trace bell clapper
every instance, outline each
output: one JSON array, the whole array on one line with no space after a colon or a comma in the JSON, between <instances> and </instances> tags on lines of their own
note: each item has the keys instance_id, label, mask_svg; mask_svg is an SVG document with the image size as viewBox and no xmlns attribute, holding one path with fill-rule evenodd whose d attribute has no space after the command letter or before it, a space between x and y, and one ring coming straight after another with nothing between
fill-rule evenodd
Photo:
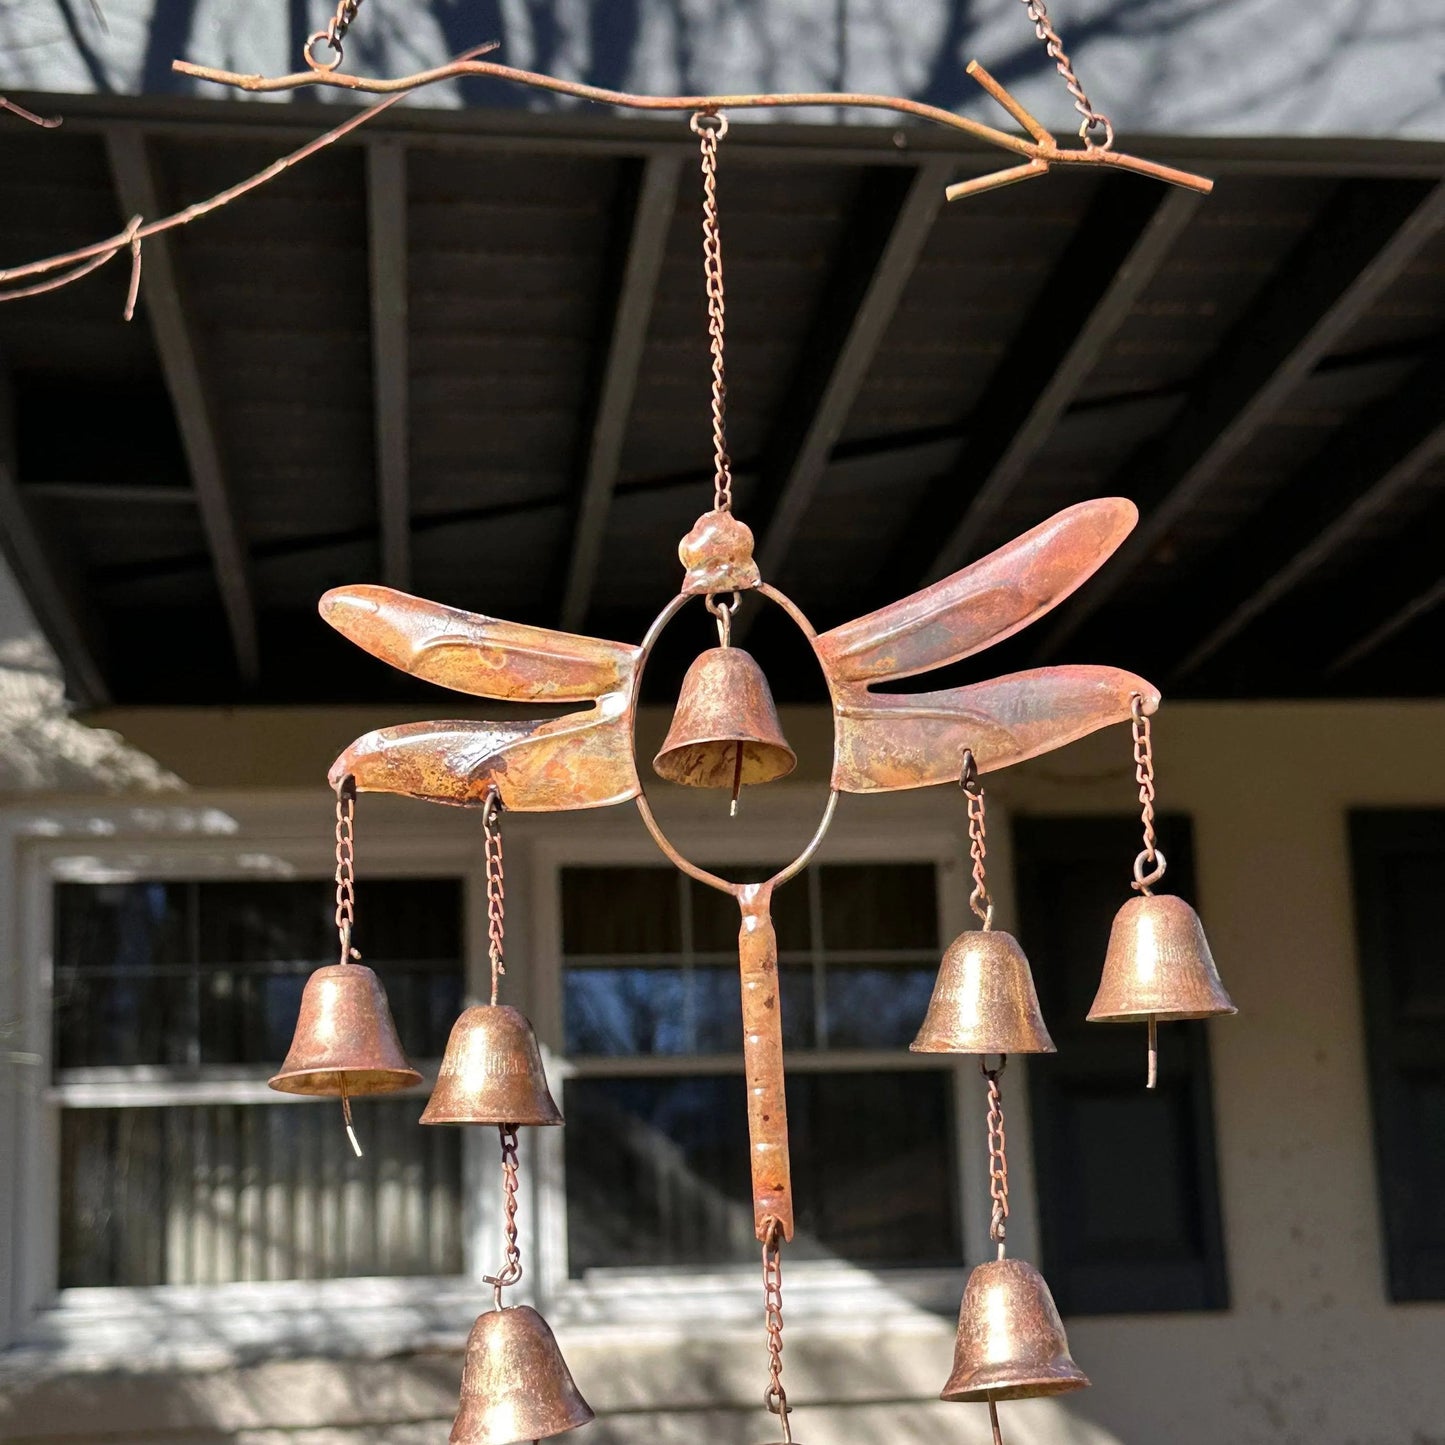
<instances>
[{"instance_id":1,"label":"bell clapper","mask_svg":"<svg viewBox=\"0 0 1445 1445\"><path fill-rule=\"evenodd\" d=\"M743 745L740 740L735 746L735 758L730 811L730 817L735 817L738 811L739 795L741 786L743 759Z\"/></svg>"},{"instance_id":2,"label":"bell clapper","mask_svg":"<svg viewBox=\"0 0 1445 1445\"><path fill-rule=\"evenodd\" d=\"M345 1073L341 1077L341 1100L345 1131L356 1158L363 1158L363 1151L355 1131L353 1123L349 1093L346 1082Z\"/></svg>"},{"instance_id":3,"label":"bell clapper","mask_svg":"<svg viewBox=\"0 0 1445 1445\"><path fill-rule=\"evenodd\" d=\"M988 1406L993 1445L1003 1445L998 1416L996 1400L991 1393L988 1397Z\"/></svg>"},{"instance_id":4,"label":"bell clapper","mask_svg":"<svg viewBox=\"0 0 1445 1445\"><path fill-rule=\"evenodd\" d=\"M1148 1033L1148 1062L1146 1087L1151 1090L1157 1088L1158 1059L1157 1015L1150 1014L1147 1021Z\"/></svg>"}]
</instances>

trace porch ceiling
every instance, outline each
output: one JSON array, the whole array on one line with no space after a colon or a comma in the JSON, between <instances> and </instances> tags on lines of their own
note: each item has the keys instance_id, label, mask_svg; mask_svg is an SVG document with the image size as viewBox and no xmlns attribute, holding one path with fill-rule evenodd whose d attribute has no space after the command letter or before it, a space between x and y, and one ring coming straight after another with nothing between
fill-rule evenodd
<instances>
[{"instance_id":1,"label":"porch ceiling","mask_svg":"<svg viewBox=\"0 0 1445 1445\"><path fill-rule=\"evenodd\" d=\"M1120 492L1139 503L1141 528L1099 577L1051 616L968 668L973 675L1041 662L1108 661L1140 670L1173 695L1218 697L1439 695L1445 682L1445 145L1130 140L1130 150L1219 177L1205 202L1131 177L1069 173L944 206L943 185L997 162L929 130L740 124L723 146L720 188L728 292L729 416L739 512L756 531L766 572L824 628L918 587L1080 498ZM493 615L634 640L680 581L675 542L708 503L710 455L695 153L685 125L614 117L398 110L231 207L146 247L142 312L123 324L124 266L53 294L0 307L0 353L14 400L13 434L0 452L2 542L83 704L397 700L420 692L328 631L313 606L326 586L372 579ZM0 264L27 260L111 234L129 215L201 200L335 121L335 107L47 97L37 107L66 114L62 131L0 124ZM750 637L786 700L820 695L818 675L768 618Z\"/></svg>"}]
</instances>

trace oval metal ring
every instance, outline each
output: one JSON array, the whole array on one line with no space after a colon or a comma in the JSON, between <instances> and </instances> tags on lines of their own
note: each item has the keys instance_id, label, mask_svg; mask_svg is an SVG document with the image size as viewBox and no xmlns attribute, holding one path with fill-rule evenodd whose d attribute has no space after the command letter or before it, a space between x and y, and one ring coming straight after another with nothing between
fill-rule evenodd
<instances>
[{"instance_id":1,"label":"oval metal ring","mask_svg":"<svg viewBox=\"0 0 1445 1445\"><path fill-rule=\"evenodd\" d=\"M742 888L753 886L731 882L688 860L668 838L653 813L642 780L642 768L636 768L638 790L635 801L644 825L662 852L676 867L697 881L736 897ZM650 625L641 645L641 655L633 678L630 701L633 729L633 754L636 759L636 724L642 678L653 648L666 626L692 595L681 592L669 602ZM830 787L827 801L816 830L799 855L770 879L767 884L775 887L787 882L805 867L820 847L832 820L839 798L838 789ZM805 635L812 647L817 634L808 619L791 600L765 582L756 589L760 594L781 607ZM836 760L837 737L835 716L834 755Z\"/></svg>"}]
</instances>

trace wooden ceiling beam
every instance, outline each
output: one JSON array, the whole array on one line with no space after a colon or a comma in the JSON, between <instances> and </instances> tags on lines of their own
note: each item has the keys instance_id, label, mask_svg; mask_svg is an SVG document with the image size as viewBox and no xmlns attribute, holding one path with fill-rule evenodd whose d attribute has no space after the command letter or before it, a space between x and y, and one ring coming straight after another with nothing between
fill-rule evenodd
<instances>
[{"instance_id":1,"label":"wooden ceiling beam","mask_svg":"<svg viewBox=\"0 0 1445 1445\"><path fill-rule=\"evenodd\" d=\"M1378 584L1393 593L1382 611L1371 609L1376 620L1326 664L1325 675L1330 678L1353 669L1410 627L1445 604L1445 576L1441 576L1439 538L1445 528L1445 513L1437 509L1420 536L1431 539L1424 546L1418 539L1414 550L1425 554L1416 562L1397 556L1392 559L1392 569ZM1442 651L1437 645L1433 651L1438 666Z\"/></svg>"},{"instance_id":2,"label":"wooden ceiling beam","mask_svg":"<svg viewBox=\"0 0 1445 1445\"><path fill-rule=\"evenodd\" d=\"M592 419L580 483L575 526L571 538L560 620L563 628L575 632L583 628L596 583L608 515L619 476L623 445L670 229L676 207L683 162L682 154L658 154L644 161L601 365L597 404Z\"/></svg>"},{"instance_id":3,"label":"wooden ceiling beam","mask_svg":"<svg viewBox=\"0 0 1445 1445\"><path fill-rule=\"evenodd\" d=\"M848 226L845 244L828 282L795 380L786 390L777 432L765 448L762 481L754 503L759 537L757 556L763 578L776 581L852 408L946 197L943 193L957 166L953 157L935 157L921 163L900 187L898 177L870 175L862 187L856 219ZM880 216L879 189L884 186L896 197L885 222Z\"/></svg>"},{"instance_id":4,"label":"wooden ceiling beam","mask_svg":"<svg viewBox=\"0 0 1445 1445\"><path fill-rule=\"evenodd\" d=\"M1140 506L1140 524L1106 567L1081 590L1039 642L1033 655L1036 662L1057 656L1063 645L1124 586L1301 384L1362 319L1445 222L1445 181L1430 187L1418 182L1347 182L1341 185L1302 241L1287 256L1261 294L1199 373L1176 425L1138 450L1109 485L1110 492L1130 497Z\"/></svg>"},{"instance_id":5,"label":"wooden ceiling beam","mask_svg":"<svg viewBox=\"0 0 1445 1445\"><path fill-rule=\"evenodd\" d=\"M382 575L387 585L405 591L411 591L411 571L408 310L407 155L404 143L388 140L370 144L366 151L366 185L372 378L377 497Z\"/></svg>"},{"instance_id":6,"label":"wooden ceiling beam","mask_svg":"<svg viewBox=\"0 0 1445 1445\"><path fill-rule=\"evenodd\" d=\"M190 312L185 303L172 234L163 232L144 241L141 299L149 320L188 465L240 676L248 687L258 682L260 667L256 613L249 561L223 459L214 407ZM153 217L164 214L145 140L137 126L122 125L106 131L106 143L113 179L123 214Z\"/></svg>"},{"instance_id":7,"label":"wooden ceiling beam","mask_svg":"<svg viewBox=\"0 0 1445 1445\"><path fill-rule=\"evenodd\" d=\"M1191 676L1266 612L1292 594L1379 515L1415 485L1426 470L1445 456L1445 418L1440 413L1445 347L1417 367L1400 390L1367 407L1336 431L1278 492L1215 553L1216 566L1209 568L1208 586L1193 589L1201 599L1191 618L1172 608L1169 629L1184 657L1171 676L1174 682Z\"/></svg>"},{"instance_id":8,"label":"wooden ceiling beam","mask_svg":"<svg viewBox=\"0 0 1445 1445\"><path fill-rule=\"evenodd\" d=\"M928 585L960 568L979 552L1001 512L1013 498L1030 467L1202 204L1200 195L1173 189L1154 197L1151 212L1120 215L1136 201L1136 193L1122 195L1109 188L1083 219L1075 240L976 409L977 426L960 470L942 483L956 498L968 495L965 510L914 585ZM919 537L936 540L938 529L918 519ZM969 495L967 488L974 477L982 477ZM957 500L948 509L957 514Z\"/></svg>"}]
</instances>

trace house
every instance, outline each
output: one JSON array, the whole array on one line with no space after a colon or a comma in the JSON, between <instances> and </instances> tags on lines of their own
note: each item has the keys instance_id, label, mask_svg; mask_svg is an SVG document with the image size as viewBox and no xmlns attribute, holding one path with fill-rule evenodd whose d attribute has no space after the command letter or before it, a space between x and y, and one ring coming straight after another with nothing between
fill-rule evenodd
<instances>
[{"instance_id":1,"label":"house","mask_svg":"<svg viewBox=\"0 0 1445 1445\"><path fill-rule=\"evenodd\" d=\"M1239 1016L1161 1028L1160 1088L1144 1090L1144 1029L1083 1022L1140 836L1127 727L987 777L990 887L1028 953L1058 1055L1008 1064L1009 1250L1045 1271L1092 1389L1005 1407L1004 1437L1030 1445L1434 1443L1445 1438L1445 978L1435 924L1445 863L1440 535L1445 515L1445 109L1429 54L1445 23L1394 1L1284 16L1238 5L1058 5L1054 23L1130 152L1217 178L1210 198L1081 167L945 204L943 186L997 168L997 157L951 132L850 111L732 121L718 163L736 502L771 577L822 630L898 598L1086 497L1128 495L1141 510L1135 535L1074 598L946 681L1065 661L1133 668L1166 694L1155 728L1165 885L1197 903ZM335 1105L271 1092L307 972L334 958L332 760L354 737L389 722L510 715L505 706L416 684L335 636L314 611L326 587L370 580L517 621L635 642L681 582L675 543L712 499L696 139L684 119L592 111L471 79L424 93L220 212L144 243L140 310L126 326L127 260L64 289L0 306L0 731L0 1437L17 1445L402 1445L443 1439L455 1406L463 1342L501 1258L501 1182L492 1131L418 1127L425 1090L354 1106L365 1156L353 1158ZM748 1203L732 907L666 865L629 805L561 816L506 814L507 999L533 1019L567 1124L521 1140L523 1295L549 1317L604 1439L767 1439L761 1285ZM990 1252L983 1085L974 1060L909 1054L943 946L970 922L965 805L950 787L843 800L822 854L777 900L799 1234L785 1256L785 1376L800 1441L987 1439L984 1410L939 1402L965 1270ZM0 92L62 128L0 112L0 265L68 250L232 185L349 114L312 96L269 105L180 85L172 54L268 73L289 69L319 10L55 1L0 18ZM962 66L973 54L1062 136L1070 104L1018 5L670 7L378 5L346 37L348 71L399 75L499 33L508 62L631 91L878 89L998 121ZM475 814L364 793L357 808L357 946L381 976L410 1057L433 1076L453 1018L489 988L483 842ZM647 786L675 842L706 864L755 870L797 851L824 805L831 736L821 677L802 637L760 608L744 639L769 673L798 771L728 810L719 795ZM646 680L637 755L653 756L686 663L714 637L698 606L665 633Z\"/></svg>"}]
</instances>

